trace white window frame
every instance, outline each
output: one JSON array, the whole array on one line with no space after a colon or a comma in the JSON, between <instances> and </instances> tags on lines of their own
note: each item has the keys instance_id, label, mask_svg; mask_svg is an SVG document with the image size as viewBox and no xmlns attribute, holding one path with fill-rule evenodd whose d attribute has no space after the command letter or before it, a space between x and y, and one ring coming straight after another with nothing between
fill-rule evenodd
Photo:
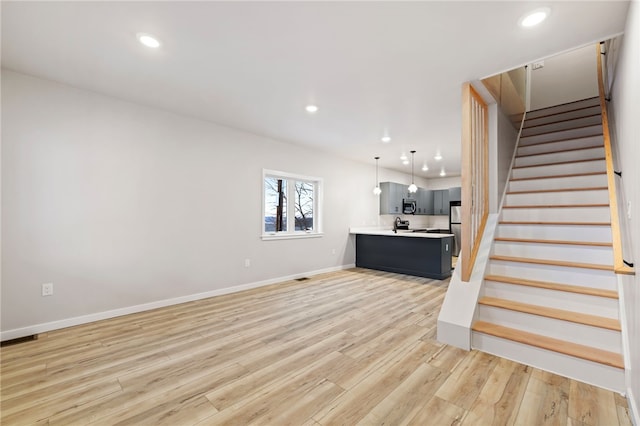
<instances>
[{"instance_id":1,"label":"white window frame","mask_svg":"<svg viewBox=\"0 0 640 426\"><path fill-rule=\"evenodd\" d=\"M323 178L302 175L274 170L263 169L261 185L261 196L262 200L261 207L261 236L262 240L279 240L284 239L315 238L323 236L322 227L323 191ZM275 232L265 232L265 226L264 222L266 197L265 196L265 178L272 177L286 179L287 183L287 197L294 193L294 186L296 181L300 181L309 182L314 184L314 193L313 216L314 221L313 230L307 231L295 231L295 203L288 199L286 207L287 211L287 231Z\"/></svg>"}]
</instances>

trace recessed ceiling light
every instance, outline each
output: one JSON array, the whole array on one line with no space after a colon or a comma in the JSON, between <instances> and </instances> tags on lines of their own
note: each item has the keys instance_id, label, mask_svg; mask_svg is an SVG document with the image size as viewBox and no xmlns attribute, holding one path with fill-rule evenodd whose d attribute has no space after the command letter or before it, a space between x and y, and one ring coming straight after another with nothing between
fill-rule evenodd
<instances>
[{"instance_id":1,"label":"recessed ceiling light","mask_svg":"<svg viewBox=\"0 0 640 426\"><path fill-rule=\"evenodd\" d=\"M442 160L443 157L442 157L440 153L437 153L434 157L435 160L438 161Z\"/></svg>"},{"instance_id":2,"label":"recessed ceiling light","mask_svg":"<svg viewBox=\"0 0 640 426\"><path fill-rule=\"evenodd\" d=\"M161 44L158 39L148 34L144 33L139 33L136 35L139 42L148 47L152 48L156 48L160 47Z\"/></svg>"},{"instance_id":3,"label":"recessed ceiling light","mask_svg":"<svg viewBox=\"0 0 640 426\"><path fill-rule=\"evenodd\" d=\"M406 159L401 162L405 165L408 165L409 163L410 162Z\"/></svg>"},{"instance_id":4,"label":"recessed ceiling light","mask_svg":"<svg viewBox=\"0 0 640 426\"><path fill-rule=\"evenodd\" d=\"M427 171L429 170L428 166L425 164L423 165L421 170L426 172Z\"/></svg>"},{"instance_id":5,"label":"recessed ceiling light","mask_svg":"<svg viewBox=\"0 0 640 426\"><path fill-rule=\"evenodd\" d=\"M407 155L403 153L400 158L403 161L405 161L409 158L406 156Z\"/></svg>"},{"instance_id":6,"label":"recessed ceiling light","mask_svg":"<svg viewBox=\"0 0 640 426\"><path fill-rule=\"evenodd\" d=\"M441 169L441 171L439 175L442 177L446 176L445 170L443 169Z\"/></svg>"},{"instance_id":7,"label":"recessed ceiling light","mask_svg":"<svg viewBox=\"0 0 640 426\"><path fill-rule=\"evenodd\" d=\"M385 135L385 137L384 135L381 139L381 141L384 143L388 143L392 140L391 139L390 137Z\"/></svg>"},{"instance_id":8,"label":"recessed ceiling light","mask_svg":"<svg viewBox=\"0 0 640 426\"><path fill-rule=\"evenodd\" d=\"M305 108L307 112L312 113L314 113L318 111L318 107L315 105L307 105Z\"/></svg>"},{"instance_id":9,"label":"recessed ceiling light","mask_svg":"<svg viewBox=\"0 0 640 426\"><path fill-rule=\"evenodd\" d=\"M534 10L520 18L519 22L520 26L527 28L535 26L539 24L545 20L548 16L551 10L547 7Z\"/></svg>"}]
</instances>

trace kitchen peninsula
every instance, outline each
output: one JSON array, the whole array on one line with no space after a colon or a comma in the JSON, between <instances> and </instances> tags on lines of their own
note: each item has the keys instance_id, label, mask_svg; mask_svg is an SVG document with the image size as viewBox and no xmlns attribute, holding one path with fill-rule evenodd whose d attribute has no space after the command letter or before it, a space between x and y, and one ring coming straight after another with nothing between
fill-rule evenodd
<instances>
[{"instance_id":1,"label":"kitchen peninsula","mask_svg":"<svg viewBox=\"0 0 640 426\"><path fill-rule=\"evenodd\" d=\"M409 230L388 230L372 228L351 228L349 233L355 235L356 241L356 266L371 269L437 279L441 280L447 278L451 275L451 257L453 234L430 233L425 230L421 232L416 232Z\"/></svg>"}]
</instances>

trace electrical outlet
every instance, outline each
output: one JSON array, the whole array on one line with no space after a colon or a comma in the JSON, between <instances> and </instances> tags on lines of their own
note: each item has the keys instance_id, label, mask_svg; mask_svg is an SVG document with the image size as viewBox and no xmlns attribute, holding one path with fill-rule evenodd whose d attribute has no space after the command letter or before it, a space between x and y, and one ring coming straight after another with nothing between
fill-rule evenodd
<instances>
[{"instance_id":1,"label":"electrical outlet","mask_svg":"<svg viewBox=\"0 0 640 426\"><path fill-rule=\"evenodd\" d=\"M544 67L544 61L537 61L539 62L534 62L532 65L532 69L535 70L540 69Z\"/></svg>"},{"instance_id":2,"label":"electrical outlet","mask_svg":"<svg viewBox=\"0 0 640 426\"><path fill-rule=\"evenodd\" d=\"M251 262L250 259L245 259L245 262L244 263L245 267L250 267Z\"/></svg>"},{"instance_id":3,"label":"electrical outlet","mask_svg":"<svg viewBox=\"0 0 640 426\"><path fill-rule=\"evenodd\" d=\"M42 284L42 296L49 296L53 295L53 283L46 283Z\"/></svg>"}]
</instances>

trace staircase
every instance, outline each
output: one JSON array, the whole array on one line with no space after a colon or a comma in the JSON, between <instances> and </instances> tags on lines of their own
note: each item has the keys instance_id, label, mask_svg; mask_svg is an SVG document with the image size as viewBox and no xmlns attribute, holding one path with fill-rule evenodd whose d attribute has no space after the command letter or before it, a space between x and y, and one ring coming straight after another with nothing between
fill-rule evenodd
<instances>
[{"instance_id":1,"label":"staircase","mask_svg":"<svg viewBox=\"0 0 640 426\"><path fill-rule=\"evenodd\" d=\"M472 346L477 349L619 392L624 392L624 368L616 275L613 271L613 255L604 146L599 98L592 98L527 113L498 226L472 329Z\"/></svg>"}]
</instances>

